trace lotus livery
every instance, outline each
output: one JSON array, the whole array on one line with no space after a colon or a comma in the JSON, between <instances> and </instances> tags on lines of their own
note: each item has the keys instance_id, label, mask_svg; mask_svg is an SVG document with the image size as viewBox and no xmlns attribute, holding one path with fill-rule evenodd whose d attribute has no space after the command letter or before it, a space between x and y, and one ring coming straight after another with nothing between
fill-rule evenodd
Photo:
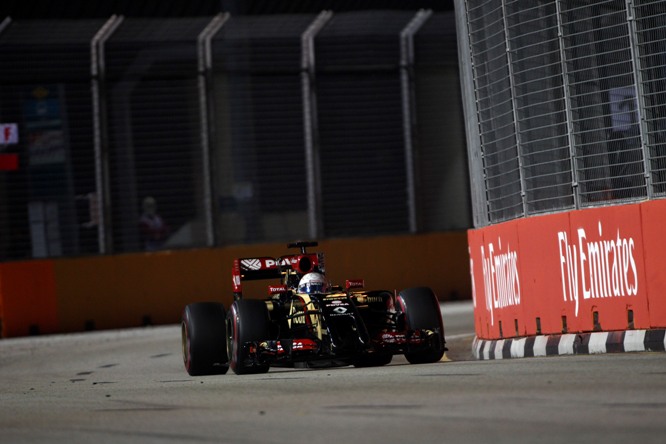
<instances>
[{"instance_id":1,"label":"lotus livery","mask_svg":"<svg viewBox=\"0 0 666 444\"><path fill-rule=\"evenodd\" d=\"M287 248L297 248L301 252L276 258L267 257L241 258L234 260L232 271L234 301L228 309L220 302L200 302L186 305L182 317L182 342L185 367L191 376L223 374L230 368L237 374L265 373L273 366L309 368L353 365L357 367L380 366L390 363L394 355L402 353L411 364L438 362L446 351L444 329L438 299L429 287L410 288L399 291L364 290L364 279L347 279L344 285L332 285L326 277L323 253L309 253L306 248L318 246L316 242L294 242ZM243 291L244 281L267 280L266 293L262 297L245 295Z\"/></svg>"}]
</instances>

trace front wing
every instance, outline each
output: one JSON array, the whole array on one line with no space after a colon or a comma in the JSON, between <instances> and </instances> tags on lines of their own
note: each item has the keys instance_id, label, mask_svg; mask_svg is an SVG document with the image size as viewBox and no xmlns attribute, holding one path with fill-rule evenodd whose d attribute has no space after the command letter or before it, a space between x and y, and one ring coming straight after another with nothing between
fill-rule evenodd
<instances>
[{"instance_id":1,"label":"front wing","mask_svg":"<svg viewBox=\"0 0 666 444\"><path fill-rule=\"evenodd\" d=\"M435 330L423 330L419 329L402 332L393 332L387 331L378 333L367 346L355 352L347 352L342 354L334 353L323 341L308 338L284 339L246 342L242 346L248 351L246 364L250 366L263 364L280 365L288 365L300 362L335 361L348 363L366 354L389 354L393 355L416 352L429 349L443 347L440 340L440 333Z\"/></svg>"}]
</instances>

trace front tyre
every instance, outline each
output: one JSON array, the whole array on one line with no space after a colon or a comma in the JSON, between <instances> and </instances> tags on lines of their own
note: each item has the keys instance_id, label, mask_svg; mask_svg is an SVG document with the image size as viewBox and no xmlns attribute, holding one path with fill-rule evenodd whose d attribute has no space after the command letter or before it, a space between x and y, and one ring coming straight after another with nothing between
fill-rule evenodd
<instances>
[{"instance_id":1,"label":"front tyre","mask_svg":"<svg viewBox=\"0 0 666 444\"><path fill-rule=\"evenodd\" d=\"M226 313L223 304L212 302L201 302L187 305L183 312L181 326L182 344L184 365L189 375L196 376L219 374L225 374L228 369L228 363L225 333L225 323Z\"/></svg>"},{"instance_id":2,"label":"front tyre","mask_svg":"<svg viewBox=\"0 0 666 444\"><path fill-rule=\"evenodd\" d=\"M237 374L267 373L269 369L269 364L259 362L257 356L252 356L248 343L263 341L270 338L270 320L268 310L264 300L238 300L233 303L229 311L227 319L227 336L230 364L231 369Z\"/></svg>"},{"instance_id":3,"label":"front tyre","mask_svg":"<svg viewBox=\"0 0 666 444\"><path fill-rule=\"evenodd\" d=\"M435 332L437 336L428 349L405 353L406 359L412 364L431 363L438 362L443 357L445 350L444 328L438 299L430 288L426 287L419 287L406 289L401 291L398 297L398 303L405 316L406 327L410 330L429 330Z\"/></svg>"}]
</instances>

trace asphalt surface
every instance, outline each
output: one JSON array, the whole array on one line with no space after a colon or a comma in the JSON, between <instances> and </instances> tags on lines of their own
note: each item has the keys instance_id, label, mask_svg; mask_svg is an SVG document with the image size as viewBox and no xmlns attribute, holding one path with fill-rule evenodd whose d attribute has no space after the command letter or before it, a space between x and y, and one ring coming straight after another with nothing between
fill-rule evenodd
<instances>
[{"instance_id":1,"label":"asphalt surface","mask_svg":"<svg viewBox=\"0 0 666 444\"><path fill-rule=\"evenodd\" d=\"M534 358L492 361L472 361L472 317L470 303L444 305L443 309L449 347L446 362L424 365L410 365L400 356L387 367L358 369L351 367L318 370L272 369L268 374L240 376L233 374L191 378L183 370L178 325L104 332L0 340L0 443L320 443L534 443L661 443L666 441L666 353L644 353Z\"/></svg>"}]
</instances>

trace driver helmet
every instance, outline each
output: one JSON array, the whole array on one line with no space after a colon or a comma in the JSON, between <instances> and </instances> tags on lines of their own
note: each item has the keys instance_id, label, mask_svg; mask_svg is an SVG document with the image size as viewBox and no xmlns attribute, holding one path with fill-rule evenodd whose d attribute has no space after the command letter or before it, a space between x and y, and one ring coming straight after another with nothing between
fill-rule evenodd
<instances>
[{"instance_id":1,"label":"driver helmet","mask_svg":"<svg viewBox=\"0 0 666 444\"><path fill-rule=\"evenodd\" d=\"M301 279L298 285L298 293L305 293L309 294L318 293L326 293L329 289L329 285L324 275L315 272L311 272L304 275Z\"/></svg>"}]
</instances>

